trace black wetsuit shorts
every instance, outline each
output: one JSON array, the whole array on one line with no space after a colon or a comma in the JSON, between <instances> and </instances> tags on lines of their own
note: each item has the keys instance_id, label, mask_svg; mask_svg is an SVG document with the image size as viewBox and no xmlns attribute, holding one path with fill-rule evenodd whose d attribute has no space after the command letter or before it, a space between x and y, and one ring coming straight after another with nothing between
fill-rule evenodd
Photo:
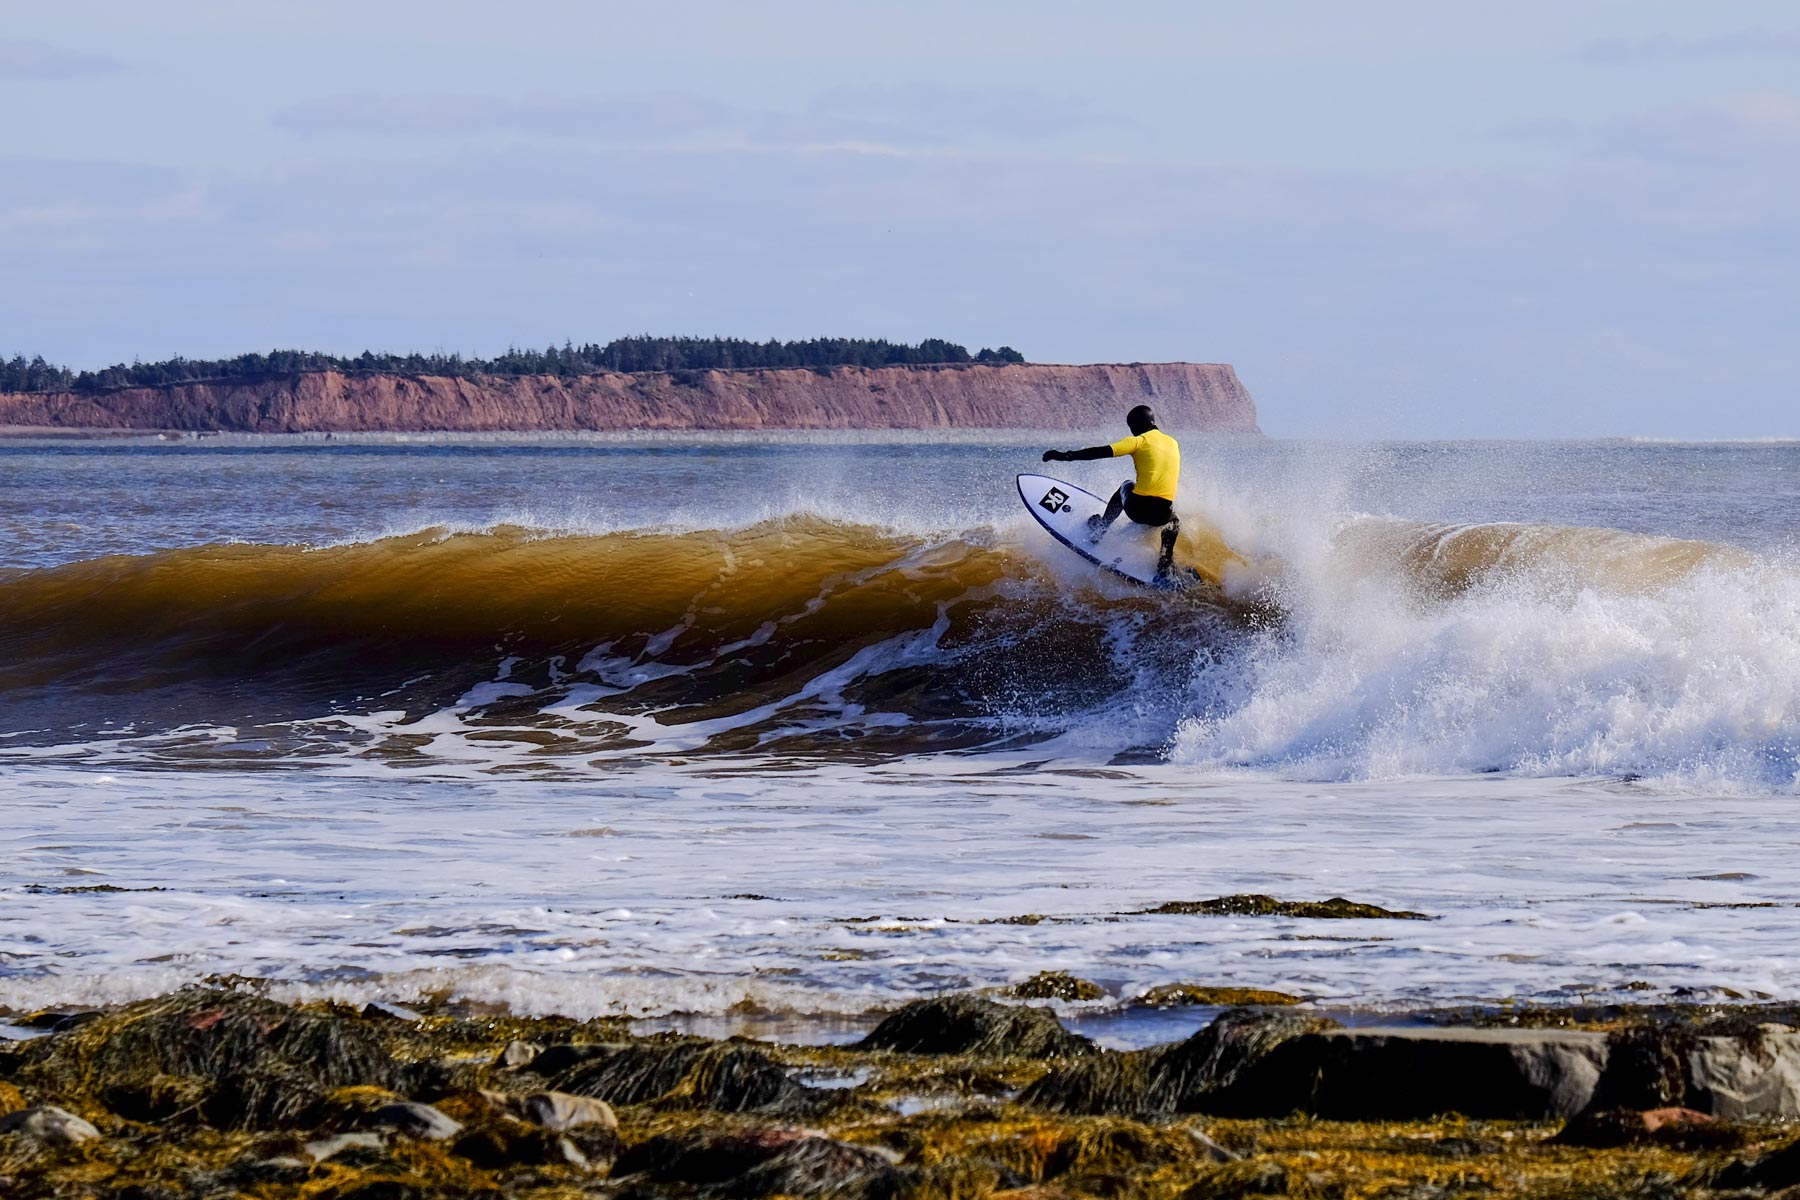
<instances>
[{"instance_id":1,"label":"black wetsuit shorts","mask_svg":"<svg viewBox=\"0 0 1800 1200\"><path fill-rule=\"evenodd\" d=\"M1168 524L1173 518L1172 502L1166 498L1138 495L1129 483L1122 488L1124 502L1123 507L1125 515L1135 523L1150 526L1160 526Z\"/></svg>"}]
</instances>

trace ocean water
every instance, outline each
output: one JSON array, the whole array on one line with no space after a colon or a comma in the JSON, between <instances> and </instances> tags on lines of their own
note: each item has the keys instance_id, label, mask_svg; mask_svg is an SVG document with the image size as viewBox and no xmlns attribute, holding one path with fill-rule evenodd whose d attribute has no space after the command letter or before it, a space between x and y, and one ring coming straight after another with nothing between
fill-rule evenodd
<instances>
[{"instance_id":1,"label":"ocean water","mask_svg":"<svg viewBox=\"0 0 1800 1200\"><path fill-rule=\"evenodd\" d=\"M1061 1006L1066 1017L1121 1045L1181 1034L1209 1014L1134 1009L1131 998L1163 982L1278 988L1345 1011L1524 1000L1800 997L1800 823L1800 444L1325 444L1184 438L1183 555L1219 567L1220 586L1168 597L1102 577L1049 542L1018 505L1012 474L1041 468L1029 434L957 438L231 438L0 442L0 1000L10 1010L127 1000L218 975L262 979L276 995L459 1000L528 1012L627 1013L664 1026L835 1037L908 997L1066 970L1104 985L1108 999ZM1145 909L1239 892L1354 899L1433 918L1341 921L1167 915ZM1114 486L1121 463L1060 468L1093 491Z\"/></svg>"}]
</instances>

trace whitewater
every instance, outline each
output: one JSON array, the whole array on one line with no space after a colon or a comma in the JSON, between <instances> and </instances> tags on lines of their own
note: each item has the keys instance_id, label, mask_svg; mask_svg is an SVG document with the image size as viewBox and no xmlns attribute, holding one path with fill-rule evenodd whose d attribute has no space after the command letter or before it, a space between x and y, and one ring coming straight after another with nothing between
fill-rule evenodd
<instances>
[{"instance_id":1,"label":"whitewater","mask_svg":"<svg viewBox=\"0 0 1800 1200\"><path fill-rule=\"evenodd\" d=\"M0 442L0 1002L12 1010L131 999L211 976L248 976L285 995L397 1000L447 996L527 1012L618 1013L704 1030L852 1030L904 998L1066 969L1109 992L1065 1012L1119 1045L1164 1038L1211 1015L1134 1009L1132 997L1165 982L1274 988L1345 1010L1584 997L1800 997L1800 971L1784 950L1800 890L1789 817L1800 785L1800 447L1781 444L1318 444L1184 438L1183 555L1230 564L1219 588L1168 598L1097 576L1052 545L1017 507L1011 475L1040 468L1028 434L949 438L362 437ZM1435 919L1329 922L1148 913L1161 904L1249 891L1306 900L1339 895ZM1074 483L1110 490L1118 463L1067 465Z\"/></svg>"}]
</instances>

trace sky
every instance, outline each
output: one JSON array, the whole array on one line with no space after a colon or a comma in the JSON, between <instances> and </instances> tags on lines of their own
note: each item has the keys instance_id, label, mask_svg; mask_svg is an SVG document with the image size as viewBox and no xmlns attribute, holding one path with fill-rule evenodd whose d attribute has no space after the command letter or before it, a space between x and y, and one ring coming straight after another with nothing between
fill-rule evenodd
<instances>
[{"instance_id":1,"label":"sky","mask_svg":"<svg viewBox=\"0 0 1800 1200\"><path fill-rule=\"evenodd\" d=\"M1800 436L1800 7L1787 0L1523 0L1481 5L1425 0L1271 0L1264 4L1146 0L658 0L657 4L559 0L270 0L0 0L0 355L35 354L72 366L273 349L493 352L640 333L767 337L862 336L1014 346L1038 362L1221 361L1235 365L1272 435L1339 438Z\"/></svg>"}]
</instances>

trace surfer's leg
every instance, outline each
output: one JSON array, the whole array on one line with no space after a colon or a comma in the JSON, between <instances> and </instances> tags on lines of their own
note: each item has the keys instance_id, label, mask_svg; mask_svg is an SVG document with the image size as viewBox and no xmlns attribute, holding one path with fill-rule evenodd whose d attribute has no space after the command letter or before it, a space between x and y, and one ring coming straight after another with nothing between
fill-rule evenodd
<instances>
[{"instance_id":1,"label":"surfer's leg","mask_svg":"<svg viewBox=\"0 0 1800 1200\"><path fill-rule=\"evenodd\" d=\"M1090 517L1088 523L1088 531L1090 542L1098 543L1124 510L1127 498L1133 486L1131 482L1125 482L1108 501L1104 513Z\"/></svg>"},{"instance_id":2,"label":"surfer's leg","mask_svg":"<svg viewBox=\"0 0 1800 1200\"><path fill-rule=\"evenodd\" d=\"M1178 516L1171 514L1168 522L1163 528L1161 534L1161 545L1156 572L1159 577L1167 577L1173 569L1173 556L1180 529Z\"/></svg>"}]
</instances>

